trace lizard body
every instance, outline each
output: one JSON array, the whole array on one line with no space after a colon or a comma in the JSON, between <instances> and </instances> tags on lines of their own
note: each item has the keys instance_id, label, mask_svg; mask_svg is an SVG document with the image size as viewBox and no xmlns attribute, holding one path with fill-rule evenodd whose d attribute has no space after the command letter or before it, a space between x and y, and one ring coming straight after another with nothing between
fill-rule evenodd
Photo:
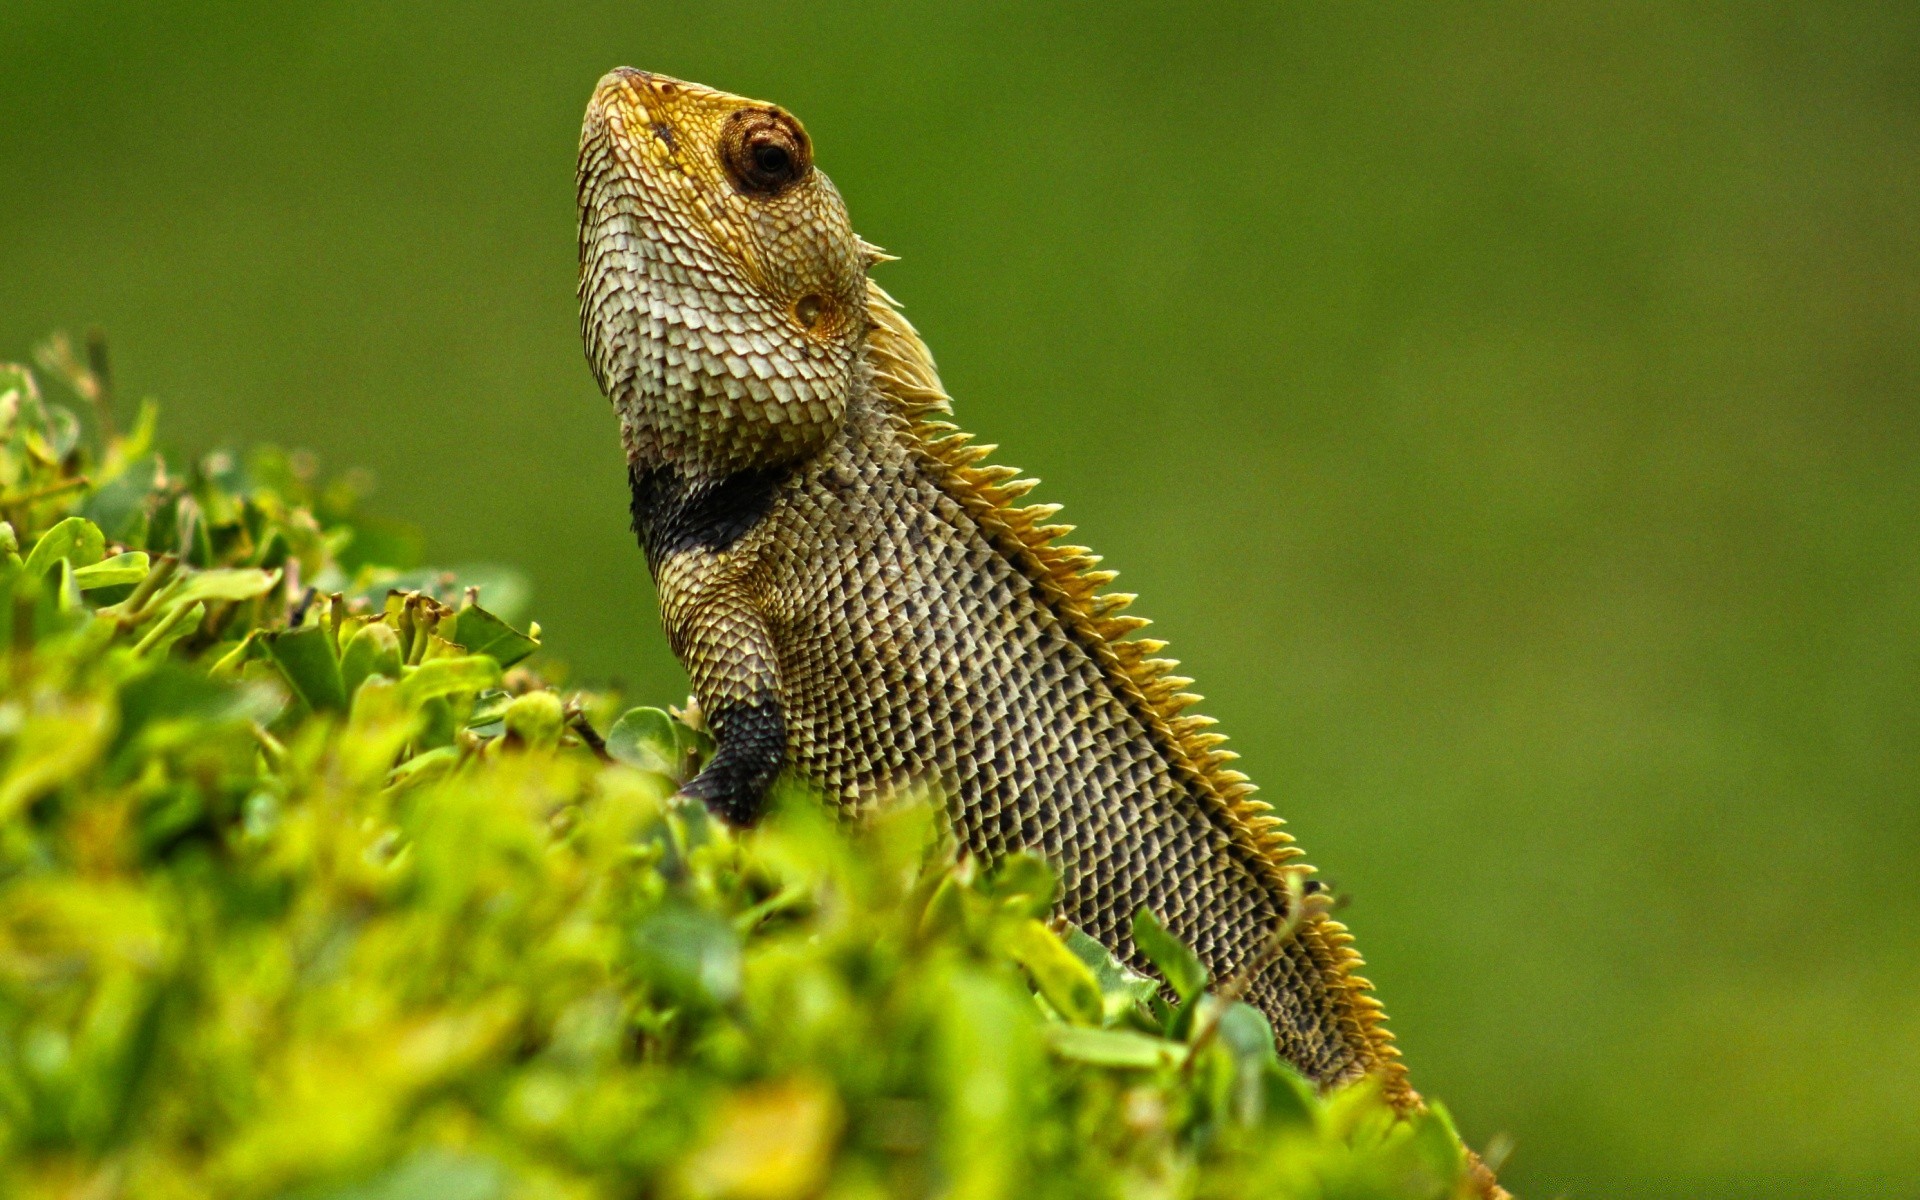
<instances>
[{"instance_id":1,"label":"lizard body","mask_svg":"<svg viewBox=\"0 0 1920 1200\"><path fill-rule=\"evenodd\" d=\"M1053 506L1016 503L1034 482L982 461L987 451L942 419L951 411L927 348L866 270L884 256L857 237L800 124L783 109L625 67L600 81L583 124L579 176L582 325L590 363L619 416L632 484L634 522L659 589L665 627L717 739L716 755L685 790L737 824L751 822L773 777L794 770L851 812L905 783L934 782L946 793L959 842L988 861L1018 848L1043 852L1063 873L1062 914L1121 956L1145 967L1128 934L1133 913L1145 905L1199 954L1217 980L1244 977L1247 999L1271 1019L1281 1054L1325 1087L1371 1075L1399 1107L1418 1106L1348 934L1298 882L1310 868L1202 717L1168 661L1086 550L1062 544Z\"/></svg>"}]
</instances>

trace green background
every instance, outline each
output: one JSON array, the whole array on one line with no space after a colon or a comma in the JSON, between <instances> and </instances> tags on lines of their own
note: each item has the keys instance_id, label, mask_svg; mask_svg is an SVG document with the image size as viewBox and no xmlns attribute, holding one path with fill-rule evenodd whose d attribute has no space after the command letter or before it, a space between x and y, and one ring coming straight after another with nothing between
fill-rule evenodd
<instances>
[{"instance_id":1,"label":"green background","mask_svg":"<svg viewBox=\"0 0 1920 1200\"><path fill-rule=\"evenodd\" d=\"M1920 1196L1920 25L1920 5L1904 4L908 5L122 4L9 0L0 7L0 357L18 357L52 327L108 329L124 392L162 396L177 445L274 439L377 472L380 508L424 527L436 560L507 560L529 568L551 645L588 677L617 678L654 700L681 693L627 521L614 422L585 370L576 336L571 160L581 106L602 71L626 62L784 103L802 116L864 235L904 257L879 274L931 340L963 421L1043 480L1180 654L1255 775L1341 891L1421 1088L1446 1099L1476 1143L1504 1130L1519 1144L1506 1178L1527 1196Z\"/></svg>"}]
</instances>

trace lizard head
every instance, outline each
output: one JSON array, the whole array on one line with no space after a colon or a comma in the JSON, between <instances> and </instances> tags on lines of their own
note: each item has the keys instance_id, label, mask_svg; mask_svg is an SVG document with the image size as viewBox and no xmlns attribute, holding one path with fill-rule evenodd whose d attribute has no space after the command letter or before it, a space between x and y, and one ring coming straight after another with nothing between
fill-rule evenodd
<instances>
[{"instance_id":1,"label":"lizard head","mask_svg":"<svg viewBox=\"0 0 1920 1200\"><path fill-rule=\"evenodd\" d=\"M813 164L812 145L800 122L779 107L625 67L602 78L585 113L577 174L582 322L589 362L619 414L630 464L669 467L708 477L790 461L815 451L838 427L849 403L867 329L865 271L875 254L853 232L837 190Z\"/></svg>"}]
</instances>

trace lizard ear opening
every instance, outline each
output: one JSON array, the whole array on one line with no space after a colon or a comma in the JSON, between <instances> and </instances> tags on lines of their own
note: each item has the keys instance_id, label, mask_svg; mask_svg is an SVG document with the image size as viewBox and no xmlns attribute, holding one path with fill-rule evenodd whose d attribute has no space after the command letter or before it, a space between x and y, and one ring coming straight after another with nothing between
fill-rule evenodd
<instances>
[{"instance_id":1,"label":"lizard ear opening","mask_svg":"<svg viewBox=\"0 0 1920 1200\"><path fill-rule=\"evenodd\" d=\"M785 193L804 180L812 168L810 139L796 120L777 108L742 109L729 118L720 136L719 153L723 165L736 188L744 194L771 199Z\"/></svg>"}]
</instances>

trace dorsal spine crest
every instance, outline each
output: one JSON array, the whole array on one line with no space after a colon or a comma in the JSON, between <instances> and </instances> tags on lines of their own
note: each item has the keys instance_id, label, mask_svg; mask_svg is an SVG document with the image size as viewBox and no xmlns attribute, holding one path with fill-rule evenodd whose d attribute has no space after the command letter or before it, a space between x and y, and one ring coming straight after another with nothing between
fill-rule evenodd
<instances>
[{"instance_id":1,"label":"dorsal spine crest","mask_svg":"<svg viewBox=\"0 0 1920 1200\"><path fill-rule=\"evenodd\" d=\"M1271 806L1253 796L1255 788L1244 773L1225 766L1239 756L1219 748L1226 738L1209 730L1215 719L1184 711L1202 698L1184 690L1193 681L1174 673L1178 661L1158 656L1166 642L1136 635L1151 622L1122 611L1134 601L1134 594L1103 591L1117 578L1088 548L1060 542L1074 527L1052 522L1062 506L1051 503L1013 505L1038 483L1013 468L983 462L998 447L981 443L950 420L952 404L939 379L930 351L890 295L869 279L867 357L875 389L933 473L981 525L1009 545L1027 573L1043 590L1053 611L1100 664L1111 686L1126 698L1223 831L1249 853L1251 862L1277 896L1301 895L1297 880L1312 871ZM1308 917L1295 936L1307 942L1326 970L1329 982L1347 990L1350 1036L1370 1047L1383 1092L1404 1108L1419 1106L1369 981L1357 973L1362 964L1345 926L1328 916L1325 894L1302 895Z\"/></svg>"}]
</instances>

